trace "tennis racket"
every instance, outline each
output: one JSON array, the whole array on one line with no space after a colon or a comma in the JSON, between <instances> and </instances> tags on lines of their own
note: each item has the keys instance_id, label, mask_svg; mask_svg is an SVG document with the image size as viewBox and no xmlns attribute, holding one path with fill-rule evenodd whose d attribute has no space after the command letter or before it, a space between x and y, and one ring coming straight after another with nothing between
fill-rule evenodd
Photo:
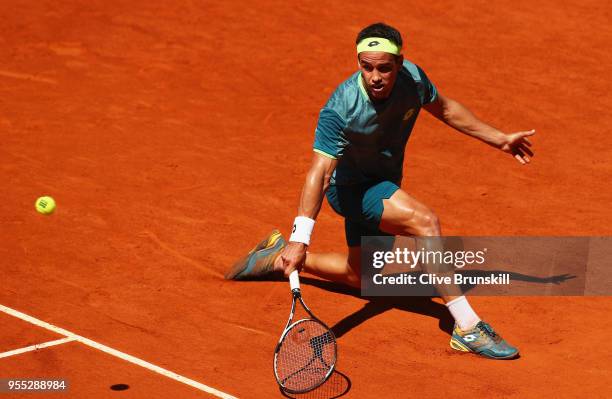
<instances>
[{"instance_id":1,"label":"tennis racket","mask_svg":"<svg viewBox=\"0 0 612 399\"><path fill-rule=\"evenodd\" d=\"M291 393L304 393L312 390L323 384L330 376L334 370L337 359L337 347L335 335L328 327L314 315L304 302L301 295L298 271L294 270L289 276L292 299L291 311L288 321L276 347L274 357L274 373L279 386L285 391ZM310 317L293 321L298 300Z\"/></svg>"}]
</instances>

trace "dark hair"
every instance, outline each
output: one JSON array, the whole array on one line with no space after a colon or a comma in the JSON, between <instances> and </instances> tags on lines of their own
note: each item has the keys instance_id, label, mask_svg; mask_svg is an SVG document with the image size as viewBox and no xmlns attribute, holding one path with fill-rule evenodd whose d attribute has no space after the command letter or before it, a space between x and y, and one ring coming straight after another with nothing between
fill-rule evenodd
<instances>
[{"instance_id":1,"label":"dark hair","mask_svg":"<svg viewBox=\"0 0 612 399\"><path fill-rule=\"evenodd\" d=\"M394 43L401 48L403 43L400 32L396 29L384 23L381 22L370 25L361 30L358 35L356 40L356 44L358 44L364 39L370 37L379 37L387 39Z\"/></svg>"}]
</instances>

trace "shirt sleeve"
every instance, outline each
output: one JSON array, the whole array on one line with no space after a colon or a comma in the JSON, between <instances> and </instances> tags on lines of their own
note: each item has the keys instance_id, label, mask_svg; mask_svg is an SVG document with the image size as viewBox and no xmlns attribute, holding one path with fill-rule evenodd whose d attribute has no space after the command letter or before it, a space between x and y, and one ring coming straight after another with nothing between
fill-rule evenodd
<instances>
[{"instance_id":1,"label":"shirt sleeve","mask_svg":"<svg viewBox=\"0 0 612 399\"><path fill-rule=\"evenodd\" d=\"M335 111L330 108L325 107L320 111L318 123L315 132L315 138L313 146L313 150L325 156L335 159L342 157L344 149L348 143L345 134L344 130L346 126L346 121Z\"/></svg>"},{"instance_id":2,"label":"shirt sleeve","mask_svg":"<svg viewBox=\"0 0 612 399\"><path fill-rule=\"evenodd\" d=\"M422 89L420 91L421 97L421 101L422 105L428 104L434 102L437 97L437 90L435 86L429 79L425 72L421 68L417 66L417 69L421 79L421 85Z\"/></svg>"}]
</instances>

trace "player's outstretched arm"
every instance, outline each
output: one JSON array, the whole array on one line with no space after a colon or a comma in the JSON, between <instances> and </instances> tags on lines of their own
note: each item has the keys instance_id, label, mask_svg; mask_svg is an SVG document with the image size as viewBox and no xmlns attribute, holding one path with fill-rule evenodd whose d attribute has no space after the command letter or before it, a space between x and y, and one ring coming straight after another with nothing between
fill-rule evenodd
<instances>
[{"instance_id":1,"label":"player's outstretched arm","mask_svg":"<svg viewBox=\"0 0 612 399\"><path fill-rule=\"evenodd\" d=\"M293 270L301 268L305 260L306 252L314 222L320 210L325 192L329 186L331 176L337 164L337 160L327 157L316 152L314 152L312 164L310 169L307 174L303 188L298 209L298 216L295 220L291 237L288 244L284 249L279 258L280 260L275 267L283 269L287 277Z\"/></svg>"},{"instance_id":2,"label":"player's outstretched arm","mask_svg":"<svg viewBox=\"0 0 612 399\"><path fill-rule=\"evenodd\" d=\"M438 94L435 101L424 106L425 109L438 119L450 126L463 133L480 140L492 146L512 155L516 160L522 164L526 164L530 162L530 158L533 154L528 136L535 135L535 130L517 132L508 134L504 133L480 120L467 108L458 102L450 98Z\"/></svg>"}]
</instances>

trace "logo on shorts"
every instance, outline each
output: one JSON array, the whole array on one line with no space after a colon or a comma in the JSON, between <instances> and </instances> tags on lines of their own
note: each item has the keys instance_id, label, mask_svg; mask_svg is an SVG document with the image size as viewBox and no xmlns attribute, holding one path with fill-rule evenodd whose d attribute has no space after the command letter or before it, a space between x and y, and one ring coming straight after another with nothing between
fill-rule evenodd
<instances>
[{"instance_id":1,"label":"logo on shorts","mask_svg":"<svg viewBox=\"0 0 612 399\"><path fill-rule=\"evenodd\" d=\"M413 108L409 110L408 110L404 116L403 119L403 121L407 121L408 120L414 115L415 111L415 109Z\"/></svg>"},{"instance_id":2,"label":"logo on shorts","mask_svg":"<svg viewBox=\"0 0 612 399\"><path fill-rule=\"evenodd\" d=\"M373 47L378 45L381 43L378 41L372 41L368 43L368 47Z\"/></svg>"}]
</instances>

